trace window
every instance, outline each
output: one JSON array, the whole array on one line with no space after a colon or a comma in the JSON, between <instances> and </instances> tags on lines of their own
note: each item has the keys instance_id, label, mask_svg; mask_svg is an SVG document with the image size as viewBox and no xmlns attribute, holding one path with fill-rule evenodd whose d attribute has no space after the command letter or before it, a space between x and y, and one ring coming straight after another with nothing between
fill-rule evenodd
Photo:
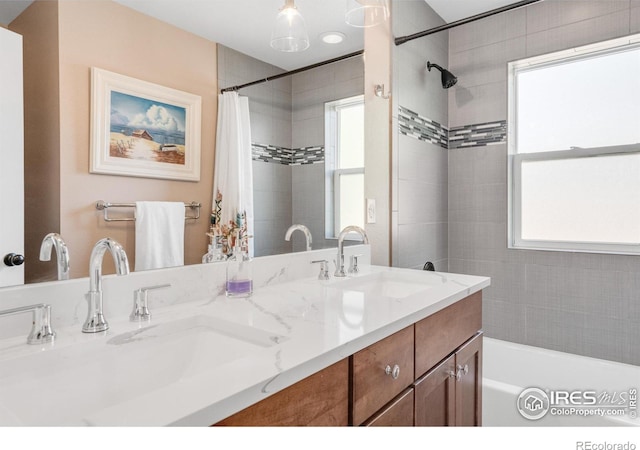
<instances>
[{"instance_id":1,"label":"window","mask_svg":"<svg viewBox=\"0 0 640 450\"><path fill-rule=\"evenodd\" d=\"M337 237L339 233L345 226L352 225L364 226L364 101L363 96L358 96L325 103L325 132L326 204L326 238Z\"/></svg>"},{"instance_id":2,"label":"window","mask_svg":"<svg viewBox=\"0 0 640 450\"><path fill-rule=\"evenodd\" d=\"M640 254L640 34L603 43L509 63L509 248L519 248L614 253Z\"/></svg>"}]
</instances>

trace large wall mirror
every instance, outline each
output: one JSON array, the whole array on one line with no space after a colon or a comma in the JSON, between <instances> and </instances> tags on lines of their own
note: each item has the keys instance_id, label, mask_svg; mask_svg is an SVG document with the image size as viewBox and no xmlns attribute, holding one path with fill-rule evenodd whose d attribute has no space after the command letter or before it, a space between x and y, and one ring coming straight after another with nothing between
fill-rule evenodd
<instances>
[{"instance_id":1,"label":"large wall mirror","mask_svg":"<svg viewBox=\"0 0 640 450\"><path fill-rule=\"evenodd\" d=\"M206 231L211 198L215 110L219 89L257 80L272 75L305 67L363 49L363 29L349 26L344 22L345 4L344 0L300 0L295 2L306 23L310 46L303 52L288 53L275 50L269 46L273 24L284 0L201 1L195 0L102 0L95 2L65 1L60 2L57 20L59 47L46 49L51 59L58 50L61 74L64 79L57 83L83 92L71 118L65 111L71 101L60 87L59 98L60 166L67 164L63 152L74 151L73 175L65 179L65 168L61 167L58 182L59 208L51 214L60 215L59 222L74 221L73 232L66 232L73 261L71 278L87 276L89 251L98 238L110 235L124 243L128 253L133 253L134 225L106 225L93 206L98 199L113 202L144 200L163 200L162 193L181 192L166 200L200 201L203 219L196 224L186 224L185 264L199 263L207 244ZM363 95L364 65L362 55L238 91L249 98L254 152L255 244L256 256L304 250L304 236L295 234L288 243L284 238L287 228L294 223L305 224L313 233L314 248L336 245L323 239L331 233L326 224L326 197L333 194L326 181L326 103ZM169 86L179 78L184 90L189 90L188 78L211 80L210 86L202 85L196 93L203 97L203 165L201 181L195 183L90 175L84 162L89 123L83 115L89 104L88 74L91 66L99 66L128 75L141 73L142 64L150 74L167 72L163 79L155 81L153 76L136 76ZM25 214L25 245L33 253L46 233L61 231ZM10 11L18 2L0 2L0 23L11 29L11 22L33 4L58 2L20 2L22 11ZM206 39L217 51L217 65L213 65L193 47L185 46L190 36ZM26 283L57 279L53 261L36 276L26 277ZM172 61L190 53L203 63L178 68ZM217 67L213 76L191 76L202 67ZM131 66L126 63L113 67L113 60L127 53ZM126 42L125 36L132 47L109 48L109 41ZM42 67L36 76L54 84L47 71ZM174 44L161 31L169 23ZM26 161L25 182L35 175ZM286 161L276 155L284 150L290 156ZM101 33L102 27L114 30L115 34ZM105 274L110 272L110 261L105 259ZM75 142L73 146L64 146L65 138ZM73 191L74 201L67 201L68 191ZM68 129L79 126L74 132L81 137L72 136ZM25 65L25 78L34 76ZM32 204L45 199L31 198L26 200ZM24 133L43 133L27 127ZM342 42L328 44L337 35ZM81 32L87 38L83 44L78 37ZM134 41L144 34L144 43Z\"/></svg>"}]
</instances>

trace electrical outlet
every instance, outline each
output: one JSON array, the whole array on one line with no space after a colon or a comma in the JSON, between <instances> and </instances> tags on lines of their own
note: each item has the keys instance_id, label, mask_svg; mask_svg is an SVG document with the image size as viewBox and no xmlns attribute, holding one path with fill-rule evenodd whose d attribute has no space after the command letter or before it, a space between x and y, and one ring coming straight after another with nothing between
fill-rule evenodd
<instances>
[{"instance_id":1,"label":"electrical outlet","mask_svg":"<svg viewBox=\"0 0 640 450\"><path fill-rule=\"evenodd\" d=\"M376 222L376 208L375 199L366 199L366 223L369 224L375 224Z\"/></svg>"}]
</instances>

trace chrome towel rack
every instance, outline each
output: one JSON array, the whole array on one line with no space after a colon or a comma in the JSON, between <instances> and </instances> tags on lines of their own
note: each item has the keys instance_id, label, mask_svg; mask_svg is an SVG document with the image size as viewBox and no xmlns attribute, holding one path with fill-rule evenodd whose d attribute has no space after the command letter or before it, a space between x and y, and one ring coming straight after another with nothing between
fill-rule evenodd
<instances>
[{"instance_id":1,"label":"chrome towel rack","mask_svg":"<svg viewBox=\"0 0 640 450\"><path fill-rule=\"evenodd\" d=\"M135 214L134 212L134 217L128 217L114 218L108 216L108 208L136 208L136 203L112 203L101 200L96 202L96 209L103 211L103 217L106 222L129 221L136 221ZM189 203L184 203L185 208L190 208L194 215L190 216L185 214L185 220L195 220L200 218L200 213L201 203L193 201Z\"/></svg>"}]
</instances>

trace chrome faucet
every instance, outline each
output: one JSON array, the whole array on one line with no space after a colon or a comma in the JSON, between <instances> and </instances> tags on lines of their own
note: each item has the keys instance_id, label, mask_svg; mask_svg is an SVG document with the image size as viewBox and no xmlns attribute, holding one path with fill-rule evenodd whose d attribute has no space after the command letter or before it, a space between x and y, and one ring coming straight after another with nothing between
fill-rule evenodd
<instances>
[{"instance_id":1,"label":"chrome faucet","mask_svg":"<svg viewBox=\"0 0 640 450\"><path fill-rule=\"evenodd\" d=\"M89 306L87 319L82 327L82 331L86 333L93 333L107 330L109 326L103 315L102 280L102 263L104 254L108 250L112 255L118 275L126 275L130 273L128 260L127 256L122 246L116 241L110 238L103 238L94 245L90 258L90 289L87 295L88 304Z\"/></svg>"},{"instance_id":2,"label":"chrome faucet","mask_svg":"<svg viewBox=\"0 0 640 450\"><path fill-rule=\"evenodd\" d=\"M40 255L39 257L40 261L51 261L51 256L52 248L55 248L57 257L57 266L58 280L68 280L70 268L69 261L69 252L66 243L58 233L48 233L43 239L40 250Z\"/></svg>"},{"instance_id":3,"label":"chrome faucet","mask_svg":"<svg viewBox=\"0 0 640 450\"><path fill-rule=\"evenodd\" d=\"M306 241L306 251L312 250L312 236L310 230L306 226L299 224L295 224L290 226L287 231L285 237L285 241L289 241L293 232L297 230L301 231L304 233Z\"/></svg>"},{"instance_id":4,"label":"chrome faucet","mask_svg":"<svg viewBox=\"0 0 640 450\"><path fill-rule=\"evenodd\" d=\"M364 229L358 226L352 225L344 228L340 233L338 237L338 250L336 266L335 277L347 277L344 268L344 254L343 250L344 246L344 240L349 233L355 232L361 235L364 245L369 243L368 237Z\"/></svg>"}]
</instances>

